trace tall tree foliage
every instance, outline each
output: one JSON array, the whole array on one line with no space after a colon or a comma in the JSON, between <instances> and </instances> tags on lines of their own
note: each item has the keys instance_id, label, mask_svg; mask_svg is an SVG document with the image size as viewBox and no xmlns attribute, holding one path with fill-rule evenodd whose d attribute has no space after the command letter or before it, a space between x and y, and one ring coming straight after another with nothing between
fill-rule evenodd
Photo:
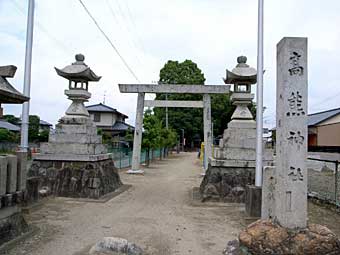
<instances>
[{"instance_id":1,"label":"tall tree foliage","mask_svg":"<svg viewBox=\"0 0 340 255\"><path fill-rule=\"evenodd\" d=\"M175 146L177 138L176 132L170 129L166 129L163 124L163 123L157 116L153 114L151 110L147 110L144 114L143 125L144 132L143 133L142 147L146 149L148 157L149 159L149 154L151 149L162 148L170 148Z\"/></svg>"},{"instance_id":2,"label":"tall tree foliage","mask_svg":"<svg viewBox=\"0 0 340 255\"><path fill-rule=\"evenodd\" d=\"M40 124L40 120L39 116L34 115L30 115L29 117L29 121L28 136L29 141L34 142L39 141L39 134Z\"/></svg>"},{"instance_id":3,"label":"tall tree foliage","mask_svg":"<svg viewBox=\"0 0 340 255\"><path fill-rule=\"evenodd\" d=\"M169 126L175 130L180 136L181 132L181 128L185 130L185 137L188 145L194 141L194 136L197 135L202 138L203 134L203 124L202 126L203 113L201 109L183 108L168 108L168 116ZM195 63L190 60L186 60L183 62L173 61L169 60L160 71L160 76L159 83L168 84L192 84L203 85L205 81L204 75ZM202 100L202 95L190 94L172 94L168 96L168 100L191 100L193 101ZM165 123L165 108L155 108L155 115ZM157 94L155 99L161 100L165 100L166 96L165 94Z\"/></svg>"},{"instance_id":4,"label":"tall tree foliage","mask_svg":"<svg viewBox=\"0 0 340 255\"><path fill-rule=\"evenodd\" d=\"M203 114L202 109L182 108L168 108L168 119L170 127L176 130L177 134L181 135L181 129L184 129L185 137L187 142L186 144L190 146L198 136L202 142L203 140ZM160 77L159 82L166 84L192 84L203 85L205 82L205 76L195 63L190 60L187 60L181 63L169 60L160 71ZM214 137L223 134L223 130L227 128L227 124L230 120L235 107L231 103L229 94L220 94L211 96L211 106L212 118L214 125ZM186 94L172 94L168 96L168 100L202 100L202 95ZM155 108L155 115L165 123L165 108ZM161 100L165 100L166 96L165 94L157 94L156 99Z\"/></svg>"},{"instance_id":5,"label":"tall tree foliage","mask_svg":"<svg viewBox=\"0 0 340 255\"><path fill-rule=\"evenodd\" d=\"M4 120L10 123L15 125L19 125L20 123L20 119L16 117L13 115L4 115L3 118Z\"/></svg>"}]
</instances>

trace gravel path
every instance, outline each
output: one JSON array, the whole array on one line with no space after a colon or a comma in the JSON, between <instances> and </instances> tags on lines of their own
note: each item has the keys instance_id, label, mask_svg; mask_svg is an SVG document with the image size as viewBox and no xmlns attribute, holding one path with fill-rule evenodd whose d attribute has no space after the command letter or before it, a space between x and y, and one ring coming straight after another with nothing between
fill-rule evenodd
<instances>
[{"instance_id":1,"label":"gravel path","mask_svg":"<svg viewBox=\"0 0 340 255\"><path fill-rule=\"evenodd\" d=\"M204 255L221 254L228 240L234 239L242 228L247 224L244 220L244 208L240 206L221 204L217 203L213 204L208 203L202 204L193 200L192 189L199 186L201 179L200 175L201 169L195 153L184 153L179 155L175 154L165 160L152 163L144 176L132 176L121 172L121 177L124 183L133 185L130 189L105 203L71 201L61 198L49 199L43 205L32 212L28 217L29 222L41 229L37 234L19 244L7 254L12 255L26 254L43 255L86 255L90 246L105 236L111 236L124 238L141 246L147 254L164 255L172 254L188 255Z\"/></svg>"}]
</instances>

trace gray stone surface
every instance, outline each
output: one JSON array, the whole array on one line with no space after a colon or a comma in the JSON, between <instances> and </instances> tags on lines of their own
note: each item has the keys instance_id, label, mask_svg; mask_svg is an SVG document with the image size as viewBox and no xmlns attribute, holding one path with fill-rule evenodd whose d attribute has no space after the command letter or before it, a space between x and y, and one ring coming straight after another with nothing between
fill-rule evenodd
<instances>
[{"instance_id":1,"label":"gray stone surface","mask_svg":"<svg viewBox=\"0 0 340 255\"><path fill-rule=\"evenodd\" d=\"M65 90L65 96L66 94L71 101L72 99L72 103L66 111L66 115L69 116L84 116L89 117L89 114L85 106L84 107L84 102L87 102L91 95L88 91L71 89L72 90Z\"/></svg>"},{"instance_id":2,"label":"gray stone surface","mask_svg":"<svg viewBox=\"0 0 340 255\"><path fill-rule=\"evenodd\" d=\"M1 217L0 222L0 245L1 245L15 238L20 235L29 231L29 228L22 214L19 212L14 211L13 208L6 208L0 210L0 215L5 213L8 217ZM9 212L7 213L4 211L8 210Z\"/></svg>"},{"instance_id":3,"label":"gray stone surface","mask_svg":"<svg viewBox=\"0 0 340 255\"><path fill-rule=\"evenodd\" d=\"M307 102L308 98L307 71L307 38L283 38L277 46L277 81L276 134L277 143L276 154L276 185L274 194L274 198L276 202L273 212L273 218L279 222L282 226L289 228L304 228L307 224L307 168L306 164L307 152L307 141L308 137L307 128Z\"/></svg>"},{"instance_id":4,"label":"gray stone surface","mask_svg":"<svg viewBox=\"0 0 340 255\"><path fill-rule=\"evenodd\" d=\"M7 177L6 192L8 193L12 193L16 192L17 188L17 157L14 155L7 155Z\"/></svg>"},{"instance_id":5,"label":"gray stone surface","mask_svg":"<svg viewBox=\"0 0 340 255\"><path fill-rule=\"evenodd\" d=\"M145 93L138 93L137 105L136 114L135 128L134 135L133 147L132 164L132 168L130 172L128 173L135 173L133 172L140 173L141 171L140 166L141 148L143 127L143 123L144 105Z\"/></svg>"},{"instance_id":6,"label":"gray stone surface","mask_svg":"<svg viewBox=\"0 0 340 255\"><path fill-rule=\"evenodd\" d=\"M205 156L204 164L205 162L204 168L205 172L208 168L208 159L212 157L212 137L211 110L211 98L209 94L204 94L203 96L203 100L204 106L203 111L204 139L204 158Z\"/></svg>"},{"instance_id":7,"label":"gray stone surface","mask_svg":"<svg viewBox=\"0 0 340 255\"><path fill-rule=\"evenodd\" d=\"M203 108L203 102L201 101L185 101L173 100L169 101L163 100L145 100L145 107L166 107L187 108L185 107L194 108Z\"/></svg>"},{"instance_id":8,"label":"gray stone surface","mask_svg":"<svg viewBox=\"0 0 340 255\"><path fill-rule=\"evenodd\" d=\"M214 167L210 165L204 177L200 186L200 190L201 196L203 201L211 200L216 201L230 202L243 203L245 202L245 193L246 185L252 184L255 179L255 168L237 167Z\"/></svg>"},{"instance_id":9,"label":"gray stone surface","mask_svg":"<svg viewBox=\"0 0 340 255\"><path fill-rule=\"evenodd\" d=\"M228 76L225 82L234 82L234 91L232 95L232 101L236 108L232 116L232 120L228 124L228 128L224 130L223 137L220 141L219 146L214 148L214 155L209 158L209 168L201 184L200 192L203 197L207 199L216 196L221 198L225 201L240 202L245 202L245 191L246 185L254 183L254 176L256 160L256 124L248 107L251 103L254 96L251 94L250 85L256 83L256 73L254 69L245 64L246 58L241 57L239 63L235 69L235 73L227 72ZM265 165L272 165L272 150L264 150L264 155L263 159ZM241 89L242 86L246 86L246 90ZM251 76L247 76L246 73L251 73Z\"/></svg>"},{"instance_id":10,"label":"gray stone surface","mask_svg":"<svg viewBox=\"0 0 340 255\"><path fill-rule=\"evenodd\" d=\"M276 168L273 166L266 166L268 167L264 167L263 175L262 196L262 202L261 217L264 219L272 219L273 217L273 213L275 205L274 195L276 183L276 172L275 174Z\"/></svg>"},{"instance_id":11,"label":"gray stone surface","mask_svg":"<svg viewBox=\"0 0 340 255\"><path fill-rule=\"evenodd\" d=\"M52 195L69 197L92 198L96 199L106 194L114 191L122 185L118 170L114 167L114 163L112 159L108 159L106 160L90 162L60 161L46 161L34 160L28 174L32 193L36 192L44 188L49 190ZM34 183L34 179L38 179L38 183ZM32 194L33 200L36 195Z\"/></svg>"},{"instance_id":12,"label":"gray stone surface","mask_svg":"<svg viewBox=\"0 0 340 255\"><path fill-rule=\"evenodd\" d=\"M177 85L169 84L161 84L157 85L153 84L119 84L119 88L121 93L178 93L183 94L181 93L200 94L224 94L229 93L230 87L229 85L187 85L175 84Z\"/></svg>"},{"instance_id":13,"label":"gray stone surface","mask_svg":"<svg viewBox=\"0 0 340 255\"><path fill-rule=\"evenodd\" d=\"M261 218L261 207L262 193L262 189L261 187L257 187L254 185L247 185L245 191L245 210L247 215L251 217Z\"/></svg>"},{"instance_id":14,"label":"gray stone surface","mask_svg":"<svg viewBox=\"0 0 340 255\"><path fill-rule=\"evenodd\" d=\"M17 160L17 191L21 191L26 190L27 174L27 153L25 152L16 152Z\"/></svg>"},{"instance_id":15,"label":"gray stone surface","mask_svg":"<svg viewBox=\"0 0 340 255\"><path fill-rule=\"evenodd\" d=\"M89 254L92 255L110 254L121 255L142 255L143 251L140 247L133 243L129 242L125 239L121 238L109 237L104 237L103 239L98 242L90 249Z\"/></svg>"},{"instance_id":16,"label":"gray stone surface","mask_svg":"<svg viewBox=\"0 0 340 255\"><path fill-rule=\"evenodd\" d=\"M6 194L7 178L7 158L4 154L3 156L0 156L0 196L2 196Z\"/></svg>"},{"instance_id":17,"label":"gray stone surface","mask_svg":"<svg viewBox=\"0 0 340 255\"><path fill-rule=\"evenodd\" d=\"M95 155L91 154L87 155L83 155L65 154L36 154L34 157L35 160L46 161L74 161L76 162L81 161L81 162L85 161L92 162L105 160L110 159L112 159L112 155L111 153L108 153L104 154L99 154Z\"/></svg>"}]
</instances>

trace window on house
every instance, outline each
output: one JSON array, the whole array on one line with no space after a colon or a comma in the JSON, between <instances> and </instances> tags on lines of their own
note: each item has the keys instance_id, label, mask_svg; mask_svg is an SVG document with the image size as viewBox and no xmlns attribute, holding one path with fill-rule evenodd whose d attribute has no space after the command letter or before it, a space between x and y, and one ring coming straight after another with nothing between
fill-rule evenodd
<instances>
[{"instance_id":1,"label":"window on house","mask_svg":"<svg viewBox=\"0 0 340 255\"><path fill-rule=\"evenodd\" d=\"M101 117L100 113L94 113L94 122L100 122L101 121Z\"/></svg>"}]
</instances>

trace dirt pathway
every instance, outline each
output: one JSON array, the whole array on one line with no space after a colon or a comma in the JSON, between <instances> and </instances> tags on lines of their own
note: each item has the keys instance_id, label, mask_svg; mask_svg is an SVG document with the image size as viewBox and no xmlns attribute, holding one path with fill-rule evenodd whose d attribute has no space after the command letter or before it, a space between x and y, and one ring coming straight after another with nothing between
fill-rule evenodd
<instances>
[{"instance_id":1,"label":"dirt pathway","mask_svg":"<svg viewBox=\"0 0 340 255\"><path fill-rule=\"evenodd\" d=\"M37 234L19 244L8 254L63 255L87 254L88 248L104 236L122 237L138 244L145 250L146 254L163 255L173 254L188 255L201 255L221 254L228 240L234 239L241 228L246 224L243 219L243 207L220 204L201 204L192 200L192 189L199 186L201 179L200 175L201 169L195 153L186 153L178 155L174 155L165 160L153 163L144 176L134 176L121 173L121 177L124 183L133 185L130 189L105 203L101 203L69 201L61 198L50 199L40 208L31 213L28 218L31 223L41 229Z\"/></svg>"}]
</instances>

